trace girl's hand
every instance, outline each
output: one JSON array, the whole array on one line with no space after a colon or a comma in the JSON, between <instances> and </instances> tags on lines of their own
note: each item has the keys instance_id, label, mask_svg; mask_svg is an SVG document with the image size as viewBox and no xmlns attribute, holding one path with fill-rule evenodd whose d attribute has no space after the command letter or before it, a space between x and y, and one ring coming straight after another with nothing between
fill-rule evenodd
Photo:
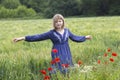
<instances>
[{"instance_id":1,"label":"girl's hand","mask_svg":"<svg viewBox=\"0 0 120 80\"><path fill-rule=\"evenodd\" d=\"M17 38L13 39L13 42L17 42L23 40L25 40L25 37L19 37L21 38Z\"/></svg>"},{"instance_id":2,"label":"girl's hand","mask_svg":"<svg viewBox=\"0 0 120 80\"><path fill-rule=\"evenodd\" d=\"M92 36L91 35L87 35L86 37L85 35L85 38L90 40L91 38L92 40Z\"/></svg>"}]
</instances>

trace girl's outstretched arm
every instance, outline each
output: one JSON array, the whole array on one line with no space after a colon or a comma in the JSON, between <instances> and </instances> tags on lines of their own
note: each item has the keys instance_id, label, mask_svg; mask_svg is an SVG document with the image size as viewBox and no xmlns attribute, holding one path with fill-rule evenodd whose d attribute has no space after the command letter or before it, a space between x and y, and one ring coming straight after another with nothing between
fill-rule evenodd
<instances>
[{"instance_id":1,"label":"girl's outstretched arm","mask_svg":"<svg viewBox=\"0 0 120 80\"><path fill-rule=\"evenodd\" d=\"M30 42L40 41L50 39L51 33L51 31L46 32L41 34L32 35L30 36L25 36L25 41Z\"/></svg>"},{"instance_id":2,"label":"girl's outstretched arm","mask_svg":"<svg viewBox=\"0 0 120 80\"><path fill-rule=\"evenodd\" d=\"M23 40L29 42L42 41L43 40L50 39L51 33L51 31L48 31L48 32L40 34L39 34L28 36L16 38L12 41L16 42L21 41Z\"/></svg>"},{"instance_id":3,"label":"girl's outstretched arm","mask_svg":"<svg viewBox=\"0 0 120 80\"><path fill-rule=\"evenodd\" d=\"M90 40L92 38L91 35L83 36L77 36L73 34L68 30L69 34L69 38L73 41L78 42L84 42L86 40Z\"/></svg>"}]
</instances>

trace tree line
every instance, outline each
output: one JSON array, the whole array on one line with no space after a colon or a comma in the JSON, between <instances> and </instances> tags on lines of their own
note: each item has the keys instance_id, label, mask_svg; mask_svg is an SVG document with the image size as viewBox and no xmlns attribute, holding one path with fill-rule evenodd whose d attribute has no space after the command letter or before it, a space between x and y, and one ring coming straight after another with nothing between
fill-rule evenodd
<instances>
[{"instance_id":1,"label":"tree line","mask_svg":"<svg viewBox=\"0 0 120 80\"><path fill-rule=\"evenodd\" d=\"M120 15L120 1L118 0L0 0L0 18L10 18L33 17L37 16L47 18L51 18L54 14L59 13L65 16L93 16L97 16L114 15Z\"/></svg>"}]
</instances>

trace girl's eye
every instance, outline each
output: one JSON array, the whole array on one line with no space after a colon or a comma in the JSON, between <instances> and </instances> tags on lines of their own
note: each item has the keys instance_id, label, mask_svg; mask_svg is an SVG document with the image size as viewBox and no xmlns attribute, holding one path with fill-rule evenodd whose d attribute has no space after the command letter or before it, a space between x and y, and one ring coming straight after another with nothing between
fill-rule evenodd
<instances>
[{"instance_id":1,"label":"girl's eye","mask_svg":"<svg viewBox=\"0 0 120 80\"><path fill-rule=\"evenodd\" d=\"M57 22L63 22L61 20Z\"/></svg>"}]
</instances>

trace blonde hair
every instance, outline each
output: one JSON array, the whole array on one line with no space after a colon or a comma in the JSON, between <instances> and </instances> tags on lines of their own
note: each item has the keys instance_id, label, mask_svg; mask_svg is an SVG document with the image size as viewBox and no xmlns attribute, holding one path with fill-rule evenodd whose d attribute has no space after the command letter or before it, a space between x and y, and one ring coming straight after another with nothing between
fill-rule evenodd
<instances>
[{"instance_id":1,"label":"blonde hair","mask_svg":"<svg viewBox=\"0 0 120 80\"><path fill-rule=\"evenodd\" d=\"M64 23L64 17L60 14L55 14L53 17L53 26L56 30L55 23L56 22L60 19L63 21L62 29L63 29L65 24Z\"/></svg>"}]
</instances>

